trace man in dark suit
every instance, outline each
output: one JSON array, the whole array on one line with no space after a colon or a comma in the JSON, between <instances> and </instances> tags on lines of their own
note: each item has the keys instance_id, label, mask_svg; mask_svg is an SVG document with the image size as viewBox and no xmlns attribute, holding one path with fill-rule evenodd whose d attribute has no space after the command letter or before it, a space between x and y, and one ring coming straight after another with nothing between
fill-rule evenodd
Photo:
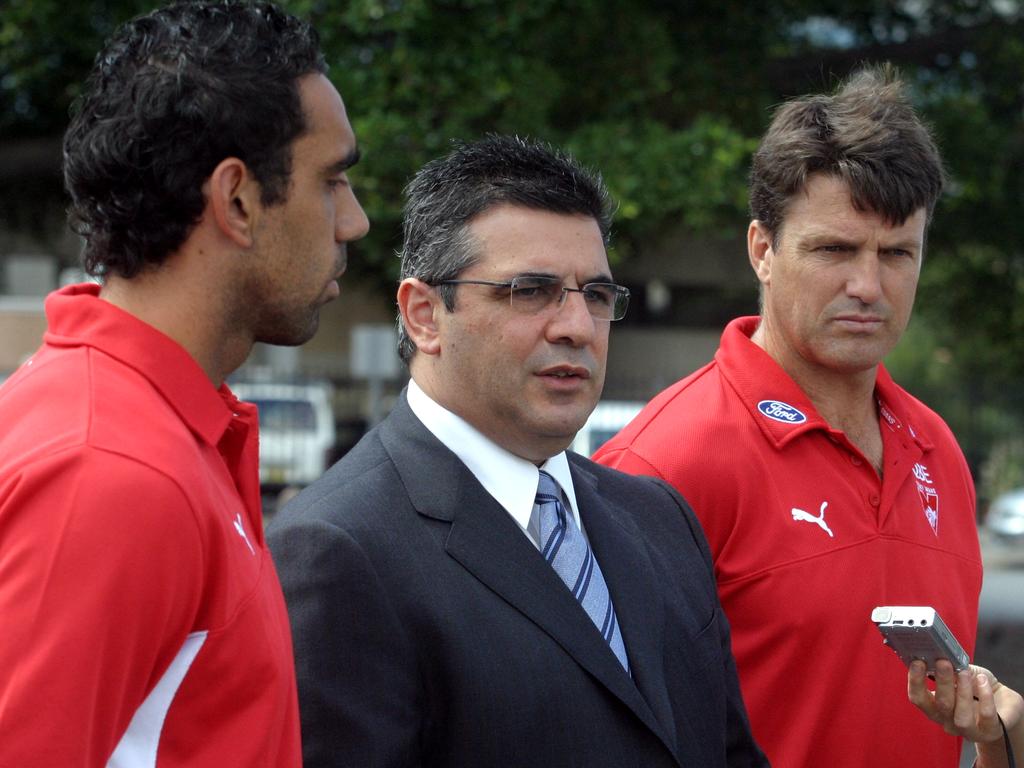
<instances>
[{"instance_id":1,"label":"man in dark suit","mask_svg":"<svg viewBox=\"0 0 1024 768\"><path fill-rule=\"evenodd\" d=\"M463 768L494 766L750 766L767 764L751 737L731 655L727 623L718 603L706 541L688 505L665 483L613 472L565 450L601 394L610 322L624 315L629 291L612 283L605 248L611 210L601 180L546 145L491 136L426 165L409 186L399 291L400 350L413 379L388 418L276 518L269 533L293 623L306 766L456 766Z\"/></svg>"}]
</instances>

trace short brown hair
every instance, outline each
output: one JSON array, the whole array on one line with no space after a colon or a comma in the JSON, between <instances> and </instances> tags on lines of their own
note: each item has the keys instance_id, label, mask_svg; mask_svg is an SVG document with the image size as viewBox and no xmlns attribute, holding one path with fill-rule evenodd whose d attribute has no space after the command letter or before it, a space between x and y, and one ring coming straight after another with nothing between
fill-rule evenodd
<instances>
[{"instance_id":1,"label":"short brown hair","mask_svg":"<svg viewBox=\"0 0 1024 768\"><path fill-rule=\"evenodd\" d=\"M875 211L891 224L901 224L918 209L925 208L929 222L945 182L940 154L929 131L912 107L896 70L890 64L865 68L855 73L831 95L806 95L780 105L752 161L749 190L751 216L762 223L776 241L782 229L785 211L791 197L803 189L812 173L823 173L845 182L856 209Z\"/></svg>"}]
</instances>

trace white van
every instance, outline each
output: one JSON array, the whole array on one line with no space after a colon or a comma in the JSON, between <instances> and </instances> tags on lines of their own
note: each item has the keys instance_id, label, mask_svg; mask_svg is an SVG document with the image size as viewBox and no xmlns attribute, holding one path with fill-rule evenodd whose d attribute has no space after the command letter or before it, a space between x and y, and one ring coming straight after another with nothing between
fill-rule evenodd
<instances>
[{"instance_id":1,"label":"white van","mask_svg":"<svg viewBox=\"0 0 1024 768\"><path fill-rule=\"evenodd\" d=\"M333 387L325 382L304 383L239 382L228 385L239 399L255 404L259 411L260 435L259 470L261 486L307 485L320 477L326 469L336 442L336 430L332 405Z\"/></svg>"}]
</instances>

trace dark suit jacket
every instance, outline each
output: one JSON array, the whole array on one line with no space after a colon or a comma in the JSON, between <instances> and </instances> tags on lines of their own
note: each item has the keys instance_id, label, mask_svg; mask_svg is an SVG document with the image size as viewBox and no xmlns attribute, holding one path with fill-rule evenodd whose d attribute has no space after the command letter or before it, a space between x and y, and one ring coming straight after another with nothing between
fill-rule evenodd
<instances>
[{"instance_id":1,"label":"dark suit jacket","mask_svg":"<svg viewBox=\"0 0 1024 768\"><path fill-rule=\"evenodd\" d=\"M294 637L306 766L394 767L451 766L457 768L611 766L748 766L768 764L751 738L731 654L727 623L718 603L708 548L692 511L668 485L604 468L571 453L569 459L581 518L613 598L634 678L629 678L583 609L505 510L486 492L460 460L429 433L410 410L403 394L393 412L322 478L294 499L270 525L269 539L289 607Z\"/></svg>"}]
</instances>

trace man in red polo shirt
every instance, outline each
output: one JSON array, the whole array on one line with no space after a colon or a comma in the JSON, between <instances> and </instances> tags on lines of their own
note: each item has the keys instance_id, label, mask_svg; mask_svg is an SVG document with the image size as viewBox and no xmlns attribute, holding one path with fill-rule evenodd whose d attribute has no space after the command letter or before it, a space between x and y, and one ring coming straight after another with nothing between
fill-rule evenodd
<instances>
[{"instance_id":1,"label":"man in red polo shirt","mask_svg":"<svg viewBox=\"0 0 1024 768\"><path fill-rule=\"evenodd\" d=\"M798 98L779 108L754 158L750 186L749 259L761 285L761 316L738 318L727 326L713 362L656 396L635 420L596 453L596 461L624 470L664 478L683 493L702 521L713 553L721 601L732 628L734 651L754 733L774 766L794 767L917 766L956 768L961 739L946 734L907 701L908 673L870 621L872 607L889 604L934 606L970 654L973 649L982 572L975 522L974 487L964 458L947 425L932 411L893 382L881 361L901 337L909 319L924 254L926 229L944 182L939 153L890 71L866 69L833 94Z\"/></svg>"},{"instance_id":2,"label":"man in red polo shirt","mask_svg":"<svg viewBox=\"0 0 1024 768\"><path fill-rule=\"evenodd\" d=\"M101 53L64 142L65 177L77 231L85 237L84 264L102 283L68 287L47 298L48 329L42 346L0 390L0 766L13 768L64 766L249 766L298 767L301 763L297 696L288 619L261 525L255 408L238 402L223 379L244 361L255 341L299 345L314 335L321 306L339 295L336 280L345 268L345 243L365 235L368 224L345 175L358 153L342 101L327 77L316 34L308 25L268 4L186 2L164 8L121 27Z\"/></svg>"}]
</instances>

